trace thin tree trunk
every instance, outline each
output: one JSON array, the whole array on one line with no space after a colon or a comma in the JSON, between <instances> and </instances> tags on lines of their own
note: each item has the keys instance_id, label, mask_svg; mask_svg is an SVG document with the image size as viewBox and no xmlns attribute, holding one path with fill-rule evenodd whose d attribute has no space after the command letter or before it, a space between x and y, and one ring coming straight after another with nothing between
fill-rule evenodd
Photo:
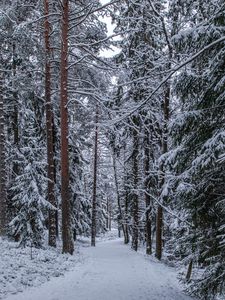
<instances>
[{"instance_id":1,"label":"thin tree trunk","mask_svg":"<svg viewBox=\"0 0 225 300\"><path fill-rule=\"evenodd\" d=\"M2 78L0 73L0 236L4 236L6 235L7 227L7 201L6 180L6 172L5 153L5 128L4 107L2 91Z\"/></svg>"},{"instance_id":2,"label":"thin tree trunk","mask_svg":"<svg viewBox=\"0 0 225 300\"><path fill-rule=\"evenodd\" d=\"M150 147L149 134L148 130L146 130L145 135L146 142L145 145L145 178L146 176L145 183L145 188L146 192L145 194L146 214L146 222L145 226L146 234L146 254L151 255L152 253L152 237L151 230L152 232L151 223L151 207L150 209L151 200L150 195L147 193L149 189L149 180L148 178L149 174L150 154Z\"/></svg>"},{"instance_id":3,"label":"thin tree trunk","mask_svg":"<svg viewBox=\"0 0 225 300\"><path fill-rule=\"evenodd\" d=\"M125 198L124 219L124 230L125 234L124 241L125 244L129 244L130 239L129 234L128 220L129 220L128 214L129 206L129 192L127 186L128 176L126 168L126 165L125 160L126 162L125 148L123 152L124 168L124 184Z\"/></svg>"},{"instance_id":4,"label":"thin tree trunk","mask_svg":"<svg viewBox=\"0 0 225 300\"><path fill-rule=\"evenodd\" d=\"M109 226L110 220L109 222L110 214L110 209L109 202L109 198L107 195L107 211L106 226L109 231Z\"/></svg>"},{"instance_id":5,"label":"thin tree trunk","mask_svg":"<svg viewBox=\"0 0 225 300\"><path fill-rule=\"evenodd\" d=\"M69 18L69 0L62 0L62 20L61 24L62 28L62 33L61 40L62 38L61 53L61 116L61 187L62 209L62 231L63 249L63 253L68 253L73 254L74 248L72 236L71 223L71 210L69 186L69 163L68 140L68 110L67 106L68 100L68 92L67 88L68 82L68 40Z\"/></svg>"},{"instance_id":6,"label":"thin tree trunk","mask_svg":"<svg viewBox=\"0 0 225 300\"><path fill-rule=\"evenodd\" d=\"M124 215L122 209L120 196L119 191L119 185L117 176L116 163L116 157L115 148L113 148L113 162L114 178L116 190L116 194L117 202L119 213L119 222L121 222L122 229L124 237L124 243L127 244L128 237L127 237L125 228L124 219ZM118 235L120 231L120 228L118 228ZM120 224L119 225L120 227Z\"/></svg>"},{"instance_id":7,"label":"thin tree trunk","mask_svg":"<svg viewBox=\"0 0 225 300\"><path fill-rule=\"evenodd\" d=\"M136 130L134 130L133 137L134 141L133 158L133 171L132 169L133 177L133 189L134 189L132 198L133 212L133 221L132 240L132 249L136 251L138 250L138 240L139 236L138 232L139 222L139 218L138 214L139 210L139 201L137 192L138 184L138 149L139 145L138 138L138 134ZM134 122L135 124L137 123L135 122Z\"/></svg>"},{"instance_id":8,"label":"thin tree trunk","mask_svg":"<svg viewBox=\"0 0 225 300\"><path fill-rule=\"evenodd\" d=\"M110 205L109 218L109 231L111 231L111 225L112 213L112 209Z\"/></svg>"},{"instance_id":9,"label":"thin tree trunk","mask_svg":"<svg viewBox=\"0 0 225 300\"><path fill-rule=\"evenodd\" d=\"M44 0L45 15L46 15L44 24L45 30L45 48L46 54L45 52L46 57L45 68L45 90L46 112L46 125L47 147L47 151L48 173L48 200L52 206L56 207L57 206L54 189L54 177L55 173L54 158L53 135L53 112L51 100L51 70L50 59L51 55L50 40L50 26L48 18L49 12L49 0ZM56 247L56 223L55 210L51 209L49 212L49 220L48 224L49 228L49 238L48 242L51 247Z\"/></svg>"},{"instance_id":10,"label":"thin tree trunk","mask_svg":"<svg viewBox=\"0 0 225 300\"><path fill-rule=\"evenodd\" d=\"M18 97L15 85L16 77L16 50L15 43L13 43L13 60L12 64L13 72L13 94L14 106L13 125L14 143L16 149L18 150L19 142L19 138L18 119ZM18 168L18 164L19 163L15 162L13 164L13 172L15 176L18 175L19 171Z\"/></svg>"},{"instance_id":11,"label":"thin tree trunk","mask_svg":"<svg viewBox=\"0 0 225 300\"><path fill-rule=\"evenodd\" d=\"M193 260L191 259L190 263L189 263L187 272L186 277L186 281L189 282L190 282L191 277L192 273L193 265Z\"/></svg>"},{"instance_id":12,"label":"thin tree trunk","mask_svg":"<svg viewBox=\"0 0 225 300\"><path fill-rule=\"evenodd\" d=\"M95 134L94 153L94 165L93 184L93 190L92 209L92 215L91 234L91 246L95 246L96 242L95 240L96 238L96 218L97 210L96 212L97 206L97 183L97 176L98 150L98 111L98 107L96 107L96 118L95 122L96 122L95 130Z\"/></svg>"},{"instance_id":13,"label":"thin tree trunk","mask_svg":"<svg viewBox=\"0 0 225 300\"><path fill-rule=\"evenodd\" d=\"M163 219L163 210L162 206L158 205L157 213L156 224L156 253L155 255L157 259L161 260L162 254L162 237Z\"/></svg>"},{"instance_id":14,"label":"thin tree trunk","mask_svg":"<svg viewBox=\"0 0 225 300\"><path fill-rule=\"evenodd\" d=\"M12 126L13 130L13 136L14 152L18 152L19 148L19 133L18 116L19 118L18 109L18 93L16 89L16 81L17 61L16 56L17 58L16 51L16 47L15 43L13 43L12 48L12 60L13 80L13 103L14 101L13 107L14 105L13 114L13 122ZM12 169L13 171L12 178L15 178L19 173L19 165L17 159L14 159L12 163ZM20 238L20 234L19 233L14 236L15 242L18 242ZM12 208L11 210L10 208L10 215L13 211ZM17 153L16 153L16 157L17 157Z\"/></svg>"},{"instance_id":15,"label":"thin tree trunk","mask_svg":"<svg viewBox=\"0 0 225 300\"><path fill-rule=\"evenodd\" d=\"M170 95L170 85L171 84L167 83L165 94L164 103L164 125L162 143L162 154L165 154L168 150L168 140L167 142L168 134L168 129L167 129L169 117L169 113ZM163 234L162 235L163 229L163 209L161 205L158 205L157 215L156 224L156 253L155 255L157 259L161 260L162 254L162 248L163 244L162 240ZM165 181L164 168L163 164L161 164L160 169L160 179L159 186L161 192ZM165 199L161 199L162 202Z\"/></svg>"},{"instance_id":16,"label":"thin tree trunk","mask_svg":"<svg viewBox=\"0 0 225 300\"><path fill-rule=\"evenodd\" d=\"M129 237L128 222L128 204L129 200L128 196L128 192L126 189L125 202L125 225L124 223L125 231L125 239L124 243L127 244L129 243Z\"/></svg>"},{"instance_id":17,"label":"thin tree trunk","mask_svg":"<svg viewBox=\"0 0 225 300\"><path fill-rule=\"evenodd\" d=\"M56 151L56 140L57 140L55 124L54 119L54 114L53 116L53 124L52 128L53 134L53 152L55 155ZM57 210L55 210L56 229L56 236L58 239L59 235L59 213L58 209ZM57 163L55 157L54 159L54 186L56 186L57 182L57 176L56 165ZM58 203L56 199L56 203L57 207L58 208Z\"/></svg>"}]
</instances>

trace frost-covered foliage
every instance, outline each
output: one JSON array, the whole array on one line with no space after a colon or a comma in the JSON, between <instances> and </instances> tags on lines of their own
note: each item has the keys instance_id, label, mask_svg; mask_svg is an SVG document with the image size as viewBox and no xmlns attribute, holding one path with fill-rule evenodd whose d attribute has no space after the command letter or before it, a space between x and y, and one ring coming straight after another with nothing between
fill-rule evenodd
<instances>
[{"instance_id":1,"label":"frost-covered foliage","mask_svg":"<svg viewBox=\"0 0 225 300\"><path fill-rule=\"evenodd\" d=\"M167 53L162 49L166 47L166 43L161 20L155 11L164 11L163 3L156 1L139 1L128 2L126 1L121 1L117 8L119 12L115 17L117 23L116 31L122 31L121 53L116 58L116 62L121 64L122 69L118 81L118 88L114 95L114 109L119 110L122 115L123 125L118 124L116 129L121 132L115 134L113 147L115 152L116 160L124 165L123 171L118 165L118 172L123 174L123 182L121 182L121 175L118 174L122 204L125 211L122 222L128 223L133 239L137 245L137 235L139 235L140 240L144 240L145 232L145 206L147 206L149 211L153 209L153 201L142 191L150 192L153 196L158 193L157 188L158 165L156 162L160 154L160 144L162 129L164 125L162 108L164 99L164 90L160 89L153 97L150 96L157 84L162 78L162 71L167 62ZM142 105L140 109L135 110L144 100L146 105Z\"/></svg>"},{"instance_id":2,"label":"frost-covered foliage","mask_svg":"<svg viewBox=\"0 0 225 300\"><path fill-rule=\"evenodd\" d=\"M79 235L90 236L93 192L93 178L97 175L97 233L105 232L111 225L111 219L115 220L125 237L126 244L132 236L132 246L136 251L141 241L146 244L147 254L155 253L160 260L163 247L169 259L181 260L188 269L186 278L188 291L202 299L212 300L219 294L224 295L225 267L225 196L225 129L224 122L225 108L224 104L225 90L225 52L224 41L217 41L225 36L224 5L223 0L170 0L166 1L148 0L116 1L101 8L100 1L86 0L82 1L69 1L68 72L67 101L69 133L68 137L69 169L69 194L71 205L71 215L74 240ZM60 78L64 80L60 68L62 47L61 42L62 7L60 1L49 1L50 48L44 44L45 24L43 1L35 0L17 0L0 2L0 29L1 95L4 101L5 116L1 120L6 129L8 207L9 229L12 236L23 245L44 246L44 230L53 227L48 220L49 209L56 210L59 233L61 220L61 193L60 96ZM45 118L45 97L48 84L53 116L51 123L53 134L52 144L54 160L51 166L55 189L50 192L57 200L57 207L52 207L47 200L50 193L48 189L46 149L46 125L49 120ZM102 18L110 15L115 25L115 32L121 37L116 41L110 42ZM105 59L100 56L102 49L117 45L121 52L112 59ZM94 135L97 127L99 137L97 158L94 152ZM49 65L50 80L46 80L46 61ZM97 163L97 174L94 174L93 160ZM54 213L51 218L54 222Z\"/></svg>"},{"instance_id":3,"label":"frost-covered foliage","mask_svg":"<svg viewBox=\"0 0 225 300\"><path fill-rule=\"evenodd\" d=\"M73 226L74 236L79 235L90 236L91 218L91 204L90 197L91 189L87 185L87 174L86 173L90 163L90 157L86 157L85 152L90 145L93 145L88 140L88 136L90 133L90 126L82 126L76 122L71 124L70 147L70 160L71 164L70 175L70 182L72 195L72 199L71 203L73 211ZM73 114L76 121L79 117L80 122L83 120L87 120L87 115L80 105L76 105L76 110Z\"/></svg>"},{"instance_id":4,"label":"frost-covered foliage","mask_svg":"<svg viewBox=\"0 0 225 300\"><path fill-rule=\"evenodd\" d=\"M70 183L72 195L71 203L73 210L73 220L74 238L77 235L90 235L91 223L91 215L93 175L93 170L92 166L94 141L93 136L95 125L95 118L96 102L100 107L104 107L104 101L106 96L109 79L107 72L102 71L108 64L102 59L98 59L99 54L101 49L110 44L107 40L104 42L97 42L106 39L106 27L99 17L103 12L89 14L89 9L91 6L93 10L97 9L100 5L99 1L88 0L76 4L70 3L71 14L76 18L71 22L70 41L74 46L74 49L69 52L69 73L70 79L68 88L70 96L69 108L70 112L69 141L70 163ZM99 225L99 231L104 231L105 226L105 218L101 204L102 199L98 195L99 209L101 216L98 218L104 223ZM86 13L87 17L81 22L76 23L80 15L81 20ZM101 176L98 181L105 181ZM100 120L103 118L100 113Z\"/></svg>"},{"instance_id":5,"label":"frost-covered foliage","mask_svg":"<svg viewBox=\"0 0 225 300\"><path fill-rule=\"evenodd\" d=\"M0 270L0 299L3 299L8 296L22 292L28 288L33 287L37 287L54 277L64 276L65 272L70 270L82 260L77 248L75 256L67 255L61 255L61 248L55 249L51 248L43 249L37 249L29 247L21 248L18 243L8 241L0 239L1 248L0 257L1 261ZM20 294L21 299L24 297Z\"/></svg>"},{"instance_id":6,"label":"frost-covered foliage","mask_svg":"<svg viewBox=\"0 0 225 300\"><path fill-rule=\"evenodd\" d=\"M13 185L10 190L11 195L12 193L11 205L14 211L14 217L9 225L11 234L16 238L19 239L22 245L32 244L36 247L40 247L42 245L45 226L45 221L47 212L51 205L46 199L46 185L47 181L45 169L46 165L46 160L42 157L45 153L45 149L38 139L34 137L35 132L31 131L28 125L29 135L33 133L33 135L31 136L24 137L26 144L20 148L20 153L18 161L18 167L22 170L21 174L17 175L14 180Z\"/></svg>"},{"instance_id":7,"label":"frost-covered foliage","mask_svg":"<svg viewBox=\"0 0 225 300\"><path fill-rule=\"evenodd\" d=\"M0 3L0 33L1 62L4 77L3 86L4 97L6 104L7 149L8 175L8 206L9 210L10 234L25 245L28 241L39 247L41 246L44 230L48 228L48 209L57 209L50 206L48 202L47 183L46 134L45 105L45 69L46 55L44 47L44 1L33 0L29 1L17 0L15 1L4 1ZM102 98L106 93L106 87L108 83L108 77L102 69L108 64L102 59L98 59L99 54L102 47L108 47L109 43L106 38L106 27L99 17L103 12L90 13L100 7L100 1L87 0L75 4L70 2L70 46L68 59L69 69L69 83L68 87L69 99L68 107L69 111L69 131L70 181L71 200L73 208L72 215L74 229L77 234L90 234L91 218L92 172L91 166L93 142L91 138L93 130L94 108L98 100L104 105ZM54 114L53 123L55 183L55 194L58 204L57 211L59 224L61 219L60 214L61 203L60 194L60 111L59 107L60 51L61 47L60 30L61 7L59 3L49 1L49 7L50 13L49 20L51 32L50 40L51 54L49 58L51 62L51 83L52 105ZM102 226L105 229L105 215ZM105 209L100 206L100 211Z\"/></svg>"},{"instance_id":8,"label":"frost-covered foliage","mask_svg":"<svg viewBox=\"0 0 225 300\"><path fill-rule=\"evenodd\" d=\"M19 238L22 244L33 243L36 247L40 247L42 244L42 239L43 237L45 216L47 211L50 206L48 202L43 191L44 186L43 181L47 181L45 177L41 175L40 169L44 170L43 169L42 163L36 161L38 156L33 153L31 148L21 148L21 160L23 163L23 174L17 176L14 182L14 186L11 188L11 192L14 193L11 203L16 215L10 223L9 225L12 235Z\"/></svg>"},{"instance_id":9,"label":"frost-covered foliage","mask_svg":"<svg viewBox=\"0 0 225 300\"><path fill-rule=\"evenodd\" d=\"M4 29L5 34L1 37L2 65L5 71L4 76L3 87L6 110L7 136L7 162L9 179L8 188L8 208L9 206L8 218L10 225L9 232L24 245L29 242L38 247L42 244L44 225L44 215L47 211L48 203L46 200L46 184L47 180L45 171L46 167L43 118L44 108L42 98L41 77L39 73L41 66L37 61L42 59L42 48L40 44L36 25L31 22L31 18L39 18L40 12L34 4L38 5L38 1L34 2L28 9L24 7L24 1L9 1L1 3L0 8L1 28Z\"/></svg>"},{"instance_id":10,"label":"frost-covered foliage","mask_svg":"<svg viewBox=\"0 0 225 300\"><path fill-rule=\"evenodd\" d=\"M176 207L186 213L185 219L189 222L190 226L184 226L178 239L180 256L187 262L193 261L195 267L203 267L204 271L200 277L191 280L188 288L190 292L204 299L212 299L219 293L224 293L225 268L224 249L224 227L225 213L224 209L225 167L223 156L225 151L224 102L225 93L224 74L225 61L224 57L224 44L220 43L201 55L176 77L174 89L180 105L180 109L171 123L171 132L174 143L174 148L169 154L167 163L176 173L171 181L173 189L172 197ZM224 9L217 9L223 5L219 0L214 7L214 1L210 1L202 7L197 5L201 1L191 1L189 8L190 15L182 15L185 20L187 28L174 37L173 42L177 52L182 56L191 56L208 44L224 35ZM196 26L188 26L188 22L195 22Z\"/></svg>"}]
</instances>

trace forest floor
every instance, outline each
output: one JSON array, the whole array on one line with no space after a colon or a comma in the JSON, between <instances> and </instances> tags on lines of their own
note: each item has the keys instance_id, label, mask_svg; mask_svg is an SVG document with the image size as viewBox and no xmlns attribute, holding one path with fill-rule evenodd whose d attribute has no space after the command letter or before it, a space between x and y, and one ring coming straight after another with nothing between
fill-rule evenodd
<instances>
[{"instance_id":1,"label":"forest floor","mask_svg":"<svg viewBox=\"0 0 225 300\"><path fill-rule=\"evenodd\" d=\"M95 248L89 247L85 243L80 254L82 257L79 262L74 264L74 269L68 272L62 277L54 278L38 287L34 287L27 289L21 293L10 296L4 300L74 300L139 300L189 300L193 299L183 293L176 277L176 270L156 261L152 258L147 257L143 254L132 251L128 246L124 245L122 239L111 239L109 240L103 240L98 242Z\"/></svg>"}]
</instances>

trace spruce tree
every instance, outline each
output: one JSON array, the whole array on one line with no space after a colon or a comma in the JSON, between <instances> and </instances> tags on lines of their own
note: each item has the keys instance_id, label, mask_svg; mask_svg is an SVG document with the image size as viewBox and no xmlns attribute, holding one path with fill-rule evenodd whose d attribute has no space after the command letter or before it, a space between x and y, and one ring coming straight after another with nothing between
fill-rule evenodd
<instances>
[{"instance_id":1,"label":"spruce tree","mask_svg":"<svg viewBox=\"0 0 225 300\"><path fill-rule=\"evenodd\" d=\"M189 229L184 225L182 235L178 241L180 248L180 253L189 264L187 278L190 282L189 290L194 294L205 299L212 299L223 289L224 275L224 260L222 247L223 241L222 234L224 223L223 195L224 183L224 162L223 158L224 148L224 130L223 121L224 109L223 105L224 91L224 44L220 43L204 52L181 72L176 78L175 86L176 96L179 101L180 108L176 118L172 121L171 128L174 144L174 148L169 157L168 164L176 171L173 183L173 190L172 197L177 209L184 212L186 220L191 225ZM189 7L183 6L179 14L185 13L186 21L197 24L189 29L183 31L173 38L173 42L180 56L192 56L199 50L224 35L224 9L218 9L210 0L204 7L200 6L200 2L193 1ZM200 278L195 279L191 278L191 268L197 265L204 267L204 272ZM222 7L222 3L217 1L218 7ZM193 13L197 8L197 14Z\"/></svg>"}]
</instances>

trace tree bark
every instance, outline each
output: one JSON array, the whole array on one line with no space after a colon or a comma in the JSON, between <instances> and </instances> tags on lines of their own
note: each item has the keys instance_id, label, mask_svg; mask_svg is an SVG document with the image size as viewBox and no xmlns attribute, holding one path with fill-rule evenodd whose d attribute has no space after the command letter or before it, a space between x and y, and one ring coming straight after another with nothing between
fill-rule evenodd
<instances>
[{"instance_id":1,"label":"tree bark","mask_svg":"<svg viewBox=\"0 0 225 300\"><path fill-rule=\"evenodd\" d=\"M2 89L2 78L0 73L0 236L5 236L7 231L7 200L6 179L6 171L5 152L5 124L4 111L4 107Z\"/></svg>"},{"instance_id":2,"label":"tree bark","mask_svg":"<svg viewBox=\"0 0 225 300\"><path fill-rule=\"evenodd\" d=\"M124 227L125 227L124 229L125 233L124 242L125 244L129 244L129 236L128 221L128 205L129 199L128 192L126 189L125 200L125 219L124 217L125 221L124 219L125 222Z\"/></svg>"},{"instance_id":3,"label":"tree bark","mask_svg":"<svg viewBox=\"0 0 225 300\"><path fill-rule=\"evenodd\" d=\"M192 273L193 265L193 260L191 259L190 263L189 263L187 272L186 277L186 281L189 282L190 282L191 277Z\"/></svg>"},{"instance_id":4,"label":"tree bark","mask_svg":"<svg viewBox=\"0 0 225 300\"><path fill-rule=\"evenodd\" d=\"M138 232L139 222L139 215L138 217L139 209L139 202L137 190L138 186L138 146L139 148L138 134L136 130L134 128L133 138L134 144L133 155L132 160L133 158L133 171L132 169L133 177L133 189L134 189L132 197L133 213L133 220L132 239L132 249L136 251L138 250L138 240L139 236ZM137 124L137 120L135 120L134 124Z\"/></svg>"},{"instance_id":5,"label":"tree bark","mask_svg":"<svg viewBox=\"0 0 225 300\"><path fill-rule=\"evenodd\" d=\"M18 117L18 96L17 91L15 86L16 76L17 63L16 60L16 47L14 42L12 48L13 52L13 59L12 63L13 75L13 99L14 103L13 122L14 145L17 151L18 150L19 144L19 136ZM19 167L17 162L14 162L13 165L13 176L17 176L19 172Z\"/></svg>"},{"instance_id":6,"label":"tree bark","mask_svg":"<svg viewBox=\"0 0 225 300\"><path fill-rule=\"evenodd\" d=\"M111 215L111 205L108 195L107 196L107 221L106 219L107 223L107 229L110 230L111 230L110 227L111 219L110 221Z\"/></svg>"},{"instance_id":7,"label":"tree bark","mask_svg":"<svg viewBox=\"0 0 225 300\"><path fill-rule=\"evenodd\" d=\"M168 129L167 129L169 117L169 113L170 95L170 83L167 83L165 93L163 106L164 120L164 124L162 142L162 154L165 154L168 150L168 140L167 142L168 136ZM163 209L161 205L158 205L157 215L156 222L156 253L155 255L157 259L161 260L162 254L162 248L163 244L162 241L163 233L162 235L163 229ZM161 192L165 181L164 166L165 165L161 164L160 169L160 173L159 186ZM161 199L162 202L165 199Z\"/></svg>"},{"instance_id":8,"label":"tree bark","mask_svg":"<svg viewBox=\"0 0 225 300\"><path fill-rule=\"evenodd\" d=\"M49 13L49 0L44 0L44 7L45 11L44 12L46 16L44 21L45 33L45 60L46 58L45 67L45 91L46 111L45 109L46 115L46 125L47 147L47 151L48 173L48 200L52 206L57 207L54 188L54 178L55 174L54 157L53 134L53 112L51 98L51 67L50 60L51 56L50 39L50 26L48 17ZM56 247L56 217L55 210L51 209L49 211L49 220L48 224L49 228L49 237L48 242L51 247Z\"/></svg>"},{"instance_id":9,"label":"tree bark","mask_svg":"<svg viewBox=\"0 0 225 300\"><path fill-rule=\"evenodd\" d=\"M61 106L60 104L61 112L61 187L62 209L62 231L63 249L63 253L68 253L73 254L74 248L72 236L71 223L71 217L69 184L69 163L68 140L68 110L67 106L68 100L68 92L67 88L68 82L68 40L69 18L69 0L62 0L62 19L61 23L62 29L62 33L61 40L62 38L61 53L61 84L60 88L61 92Z\"/></svg>"},{"instance_id":10,"label":"tree bark","mask_svg":"<svg viewBox=\"0 0 225 300\"><path fill-rule=\"evenodd\" d=\"M145 189L146 193L145 194L146 214L146 222L145 226L146 234L146 254L151 255L152 253L152 237L151 230L152 232L151 223L151 209L150 207L151 203L151 199L149 193L148 195L149 187L149 180L148 178L149 174L150 154L150 147L149 134L148 130L146 130L145 135L145 178Z\"/></svg>"},{"instance_id":11,"label":"tree bark","mask_svg":"<svg viewBox=\"0 0 225 300\"><path fill-rule=\"evenodd\" d=\"M156 224L156 253L155 255L157 259L161 260L162 254L162 238L163 220L163 209L161 205L158 205L157 213Z\"/></svg>"},{"instance_id":12,"label":"tree bark","mask_svg":"<svg viewBox=\"0 0 225 300\"><path fill-rule=\"evenodd\" d=\"M98 107L96 107L96 115L95 120L96 124L95 129L94 151L94 161L93 180L93 190L92 209L92 215L91 234L91 246L95 246L96 242L95 240L96 238L96 218L97 210L96 212L97 206L97 175L98 157L98 116Z\"/></svg>"},{"instance_id":13,"label":"tree bark","mask_svg":"<svg viewBox=\"0 0 225 300\"><path fill-rule=\"evenodd\" d=\"M55 124L54 119L54 111L53 114L53 124L52 128L53 134L53 153L55 154L57 150L56 149L56 144L57 136ZM59 235L59 209L55 210L56 229L56 236L58 239ZM54 186L56 186L57 182L57 172L56 170L57 160L54 156ZM60 207L56 199L56 202L57 208Z\"/></svg>"},{"instance_id":14,"label":"tree bark","mask_svg":"<svg viewBox=\"0 0 225 300\"><path fill-rule=\"evenodd\" d=\"M14 106L13 113L13 121L12 125L13 131L13 138L14 150L17 158L17 153L19 150L19 126L18 122L19 117L18 108L18 92L16 88L16 83L17 77L16 79L17 69L17 63L16 46L15 42L13 42L12 47L12 61L13 81L12 85L13 91L13 108ZM19 165L17 159L13 160L12 163L12 170L13 172L11 177L15 179L19 174ZM20 238L20 234L19 233L14 236L15 242L18 242ZM13 213L13 208L9 208L11 215L11 210Z\"/></svg>"},{"instance_id":15,"label":"tree bark","mask_svg":"<svg viewBox=\"0 0 225 300\"><path fill-rule=\"evenodd\" d=\"M129 238L126 233L124 221L124 215L122 210L120 194L119 193L119 185L117 176L116 161L116 157L115 148L113 145L113 164L114 178L116 190L116 194L117 202L119 213L119 219L118 221L122 223L120 224L118 224L118 233L120 230L119 226L120 226L121 224L124 237L124 243L127 244L127 241Z\"/></svg>"},{"instance_id":16,"label":"tree bark","mask_svg":"<svg viewBox=\"0 0 225 300\"><path fill-rule=\"evenodd\" d=\"M110 205L109 218L109 231L111 231L111 224L112 220L111 222L112 218L112 208Z\"/></svg>"}]
</instances>

